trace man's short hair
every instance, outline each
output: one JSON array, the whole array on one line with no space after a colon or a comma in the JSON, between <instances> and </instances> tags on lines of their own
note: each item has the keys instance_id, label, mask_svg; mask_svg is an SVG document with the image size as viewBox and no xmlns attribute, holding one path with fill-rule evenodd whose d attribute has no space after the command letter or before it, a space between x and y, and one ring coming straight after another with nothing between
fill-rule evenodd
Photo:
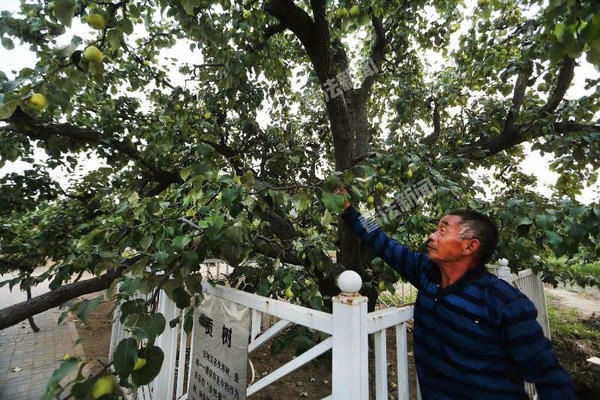
<instances>
[{"instance_id":1,"label":"man's short hair","mask_svg":"<svg viewBox=\"0 0 600 400\"><path fill-rule=\"evenodd\" d=\"M499 238L499 234L497 226L492 218L477 211L470 209L455 209L450 211L447 215L452 215L461 217L461 224L465 224L471 229L474 234L474 238L479 239L480 245L477 254L479 261L485 264L490 260L497 246Z\"/></svg>"}]
</instances>

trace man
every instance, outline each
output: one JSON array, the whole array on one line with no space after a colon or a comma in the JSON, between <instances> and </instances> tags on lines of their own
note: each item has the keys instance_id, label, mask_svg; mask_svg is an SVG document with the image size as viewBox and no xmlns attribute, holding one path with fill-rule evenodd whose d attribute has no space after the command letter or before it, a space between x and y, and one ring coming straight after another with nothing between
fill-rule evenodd
<instances>
[{"instance_id":1,"label":"man","mask_svg":"<svg viewBox=\"0 0 600 400\"><path fill-rule=\"evenodd\" d=\"M528 399L524 389L524 380L535 383L539 400L562 400L575 399L573 383L568 375L559 365L548 340L536 320L537 312L532 302L516 288L486 271L485 264L490 260L498 241L498 230L492 219L478 212L465 209L452 211L441 219L437 229L428 238L427 254L412 252L388 237L380 228L370 229L363 216L346 201L342 217L351 228L374 252L419 290L414 310L414 350L421 393L424 400L465 399Z\"/></svg>"}]
</instances>

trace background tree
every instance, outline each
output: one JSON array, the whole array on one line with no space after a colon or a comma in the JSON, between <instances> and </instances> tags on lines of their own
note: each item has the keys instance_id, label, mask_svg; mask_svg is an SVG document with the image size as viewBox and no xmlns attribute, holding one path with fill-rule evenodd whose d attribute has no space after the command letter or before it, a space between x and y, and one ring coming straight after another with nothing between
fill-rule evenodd
<instances>
[{"instance_id":1,"label":"background tree","mask_svg":"<svg viewBox=\"0 0 600 400\"><path fill-rule=\"evenodd\" d=\"M1 44L10 49L16 40L36 53L37 65L19 70L13 78L0 72L0 162L19 160L31 162L31 170L3 177L0 216L0 271L19 270L20 276L6 283L26 288L48 279L52 292L0 311L0 329L83 294L103 290L121 302L125 322L134 332L134 343L124 341L118 346L114 365L121 384L144 384L153 379L163 358L153 339L165 328L164 316L155 313L156 295L147 302L130 300L134 291L156 294L162 287L187 313L185 327L190 328L193 299L199 296L199 277L193 274L206 256L222 257L236 268L232 281L261 295L284 296L318 309L327 308L336 293L335 278L343 269L355 269L364 279L363 291L373 310L381 281L392 282L398 277L368 252L338 219L344 199L331 191L339 185L347 186L354 204L384 209L406 188L428 177L436 193L408 212L382 223L385 230L405 244L418 249L441 215L450 208L468 206L488 212L500 222L503 234L496 256L509 258L514 269L530 267L543 271L545 280L574 279L583 284L599 284L595 278L555 267L555 256L590 261L599 255L600 206L580 204L575 198L585 186L595 184L600 160L599 77L587 76L586 92L575 98L565 98L578 66L586 61L600 67L600 4L595 1L480 0L475 8L456 1L402 1L180 0L59 0L24 2L20 13L0 15ZM554 156L550 168L561 174L549 198L534 192L536 179L518 168L529 148ZM67 190L49 178L48 170L61 165L75 177ZM77 170L90 154L99 157L105 165L78 178ZM91 391L98 375L73 384L72 393L79 399ZM83 319L98 303L98 298L71 304ZM31 276L34 267L50 260L55 264L39 277ZM475 179L476 168L492 170L493 181ZM43 148L48 156L45 162L34 159L34 148ZM150 360L141 370L132 371L138 357ZM445 61L437 70L427 63L433 56ZM178 48L177 57L164 58L166 50ZM86 270L97 277L79 280ZM50 394L64 390L53 383ZM368 64L367 74L353 73ZM65 369L78 363L66 360ZM71 37L66 47L57 43ZM69 29L80 22L86 28Z\"/></svg>"}]
</instances>

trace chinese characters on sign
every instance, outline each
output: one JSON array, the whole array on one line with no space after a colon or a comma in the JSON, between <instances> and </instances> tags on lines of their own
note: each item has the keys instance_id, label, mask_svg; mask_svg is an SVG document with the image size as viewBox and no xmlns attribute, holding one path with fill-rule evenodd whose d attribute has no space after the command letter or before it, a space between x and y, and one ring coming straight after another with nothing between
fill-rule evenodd
<instances>
[{"instance_id":1,"label":"chinese characters on sign","mask_svg":"<svg viewBox=\"0 0 600 400\"><path fill-rule=\"evenodd\" d=\"M419 200L431 196L434 192L433 185L428 177L417 182L417 184L409 186L398 195L391 204L380 210L379 216L384 223L392 220L397 217L400 213L405 213L418 204ZM364 229L369 233L376 229L379 226L372 220L361 216L360 221Z\"/></svg>"},{"instance_id":2,"label":"chinese characters on sign","mask_svg":"<svg viewBox=\"0 0 600 400\"><path fill-rule=\"evenodd\" d=\"M191 400L241 400L246 399L247 356L250 319L250 309L214 296L207 295L199 308L200 315L195 320L194 352L192 356L192 368L187 397Z\"/></svg>"}]
</instances>

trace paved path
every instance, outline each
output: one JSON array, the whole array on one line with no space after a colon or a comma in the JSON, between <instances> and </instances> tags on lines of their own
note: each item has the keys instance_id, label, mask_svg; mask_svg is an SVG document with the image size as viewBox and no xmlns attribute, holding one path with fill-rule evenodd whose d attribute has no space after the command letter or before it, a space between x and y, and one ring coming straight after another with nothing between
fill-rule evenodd
<instances>
[{"instance_id":1,"label":"paved path","mask_svg":"<svg viewBox=\"0 0 600 400\"><path fill-rule=\"evenodd\" d=\"M586 291L580 288L571 288L557 287L559 288L546 287L545 290L554 296L558 298L563 305L579 310L584 317L588 317L594 314L600 314L600 295L598 291L593 289L589 289Z\"/></svg>"},{"instance_id":2,"label":"paved path","mask_svg":"<svg viewBox=\"0 0 600 400\"><path fill-rule=\"evenodd\" d=\"M47 381L54 371L60 364L65 353L75 356L83 356L83 351L80 345L75 346L78 335L73 322L67 321L58 326L56 322L63 311L56 308L34 316L34 320L40 329L38 333L33 332L27 321L0 331L0 400L39 400L45 392ZM0 308L25 300L27 296L14 287L11 293L6 285L0 289ZM48 291L47 287L42 286L33 290L33 296ZM2 275L0 281L7 279L9 275Z\"/></svg>"}]
</instances>

